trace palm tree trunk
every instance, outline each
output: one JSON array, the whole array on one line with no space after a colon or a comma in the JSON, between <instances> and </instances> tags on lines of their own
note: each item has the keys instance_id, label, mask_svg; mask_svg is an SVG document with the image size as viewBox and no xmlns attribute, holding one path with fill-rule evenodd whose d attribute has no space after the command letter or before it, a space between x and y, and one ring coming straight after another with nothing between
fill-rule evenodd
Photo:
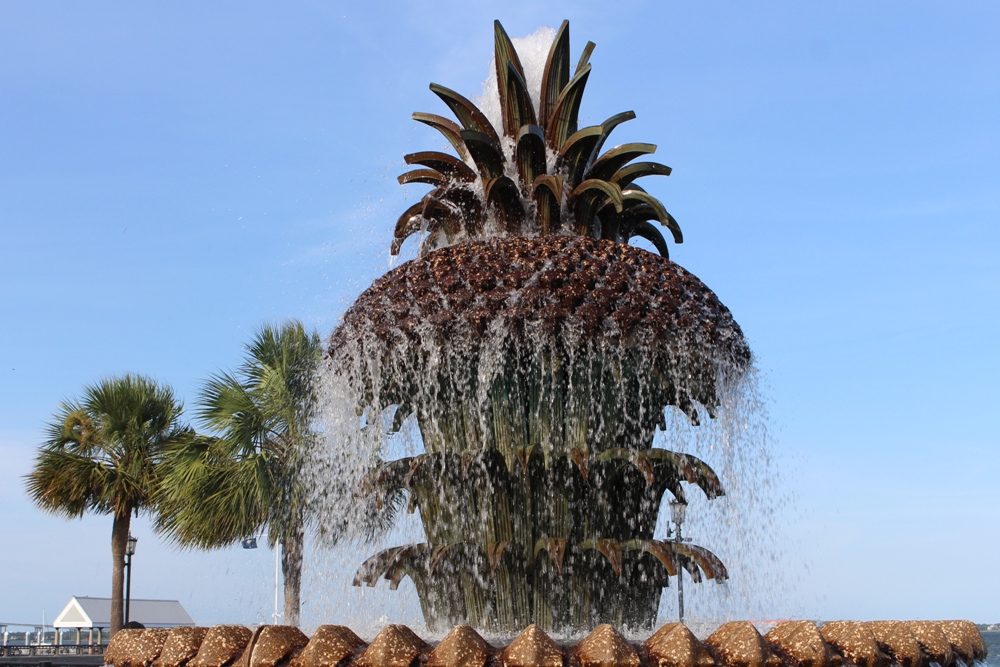
<instances>
[{"instance_id":1,"label":"palm tree trunk","mask_svg":"<svg viewBox=\"0 0 1000 667\"><path fill-rule=\"evenodd\" d=\"M282 539L282 545L281 562L284 585L284 624L298 626L300 618L300 591L303 556L304 528L302 520L297 518Z\"/></svg>"},{"instance_id":2,"label":"palm tree trunk","mask_svg":"<svg viewBox=\"0 0 1000 667\"><path fill-rule=\"evenodd\" d=\"M124 576L125 554L130 528L131 512L126 512L123 516L116 515L114 518L112 534L112 551L113 563L110 630L112 637L124 625Z\"/></svg>"}]
</instances>

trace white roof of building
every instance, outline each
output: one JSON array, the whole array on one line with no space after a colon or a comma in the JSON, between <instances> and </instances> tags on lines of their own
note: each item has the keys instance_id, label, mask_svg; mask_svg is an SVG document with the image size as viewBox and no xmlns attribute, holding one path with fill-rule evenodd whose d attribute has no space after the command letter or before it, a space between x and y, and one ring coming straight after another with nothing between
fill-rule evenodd
<instances>
[{"instance_id":1,"label":"white roof of building","mask_svg":"<svg viewBox=\"0 0 1000 667\"><path fill-rule=\"evenodd\" d=\"M74 596L53 622L53 628L110 628L111 599ZM139 622L148 627L195 626L194 621L177 600L150 600L133 598L130 602L130 620Z\"/></svg>"}]
</instances>

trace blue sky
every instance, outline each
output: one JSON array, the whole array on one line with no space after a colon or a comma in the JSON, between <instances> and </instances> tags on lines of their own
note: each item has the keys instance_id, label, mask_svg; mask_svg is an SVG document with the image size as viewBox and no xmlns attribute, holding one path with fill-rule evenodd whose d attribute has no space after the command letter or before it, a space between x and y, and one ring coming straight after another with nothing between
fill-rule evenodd
<instances>
[{"instance_id":1,"label":"blue sky","mask_svg":"<svg viewBox=\"0 0 1000 667\"><path fill-rule=\"evenodd\" d=\"M296 317L328 334L351 299L388 268L387 246L395 219L423 190L397 186L404 153L440 146L434 132L409 120L411 111L446 112L426 86L432 80L469 95L479 94L491 53L494 17L516 38L570 18L575 54L588 39L598 43L581 116L589 124L630 108L639 115L613 138L658 143L657 158L676 170L653 189L680 222L686 238L670 255L714 289L746 331L768 381L774 444L796 510L783 513L782 562L797 588L772 611L816 618L960 618L1000 622L1000 484L996 333L1000 328L1000 76L1000 9L989 3L858 2L820 3L530 2L437 2L392 3L5 3L0 10L0 340L0 531L5 537L0 621L27 622L53 616L72 594L108 595L111 520L100 516L72 522L38 513L24 497L21 482L46 420L60 402L106 374L141 371L170 384L190 403L207 374L239 363L242 344L262 321ZM265 552L176 553L141 523L133 589L138 597L180 598L199 622L253 621L270 612L270 562Z\"/></svg>"}]
</instances>

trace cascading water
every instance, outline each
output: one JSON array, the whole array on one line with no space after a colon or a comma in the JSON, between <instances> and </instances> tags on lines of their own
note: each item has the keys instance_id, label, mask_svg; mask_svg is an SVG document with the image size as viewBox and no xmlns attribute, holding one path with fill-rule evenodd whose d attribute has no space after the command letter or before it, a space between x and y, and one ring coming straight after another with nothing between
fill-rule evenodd
<instances>
[{"instance_id":1,"label":"cascading water","mask_svg":"<svg viewBox=\"0 0 1000 667\"><path fill-rule=\"evenodd\" d=\"M405 576L415 584L425 621L431 628L466 622L491 632L512 633L531 623L566 633L608 622L640 630L655 624L663 587L682 570L694 578L727 579L728 569L714 553L689 543L665 539L660 508L668 489L675 502L688 503L687 483L707 500L730 494L724 522L734 538L721 540L729 566L742 575L759 552L746 544L758 536L746 519L762 506L756 494L761 464L759 424L750 351L730 312L700 280L667 259L667 243L650 222L663 224L680 243L680 229L662 205L634 182L641 176L670 174L669 168L650 162L628 163L656 147L633 143L600 152L612 129L635 115L627 111L595 127L577 128L580 99L590 71L590 43L574 72L570 72L568 23L557 32L544 29L515 46L496 23L495 76L486 84L482 110L451 90L431 85L462 125L425 113L413 117L441 131L459 155L429 152L407 156L407 163L423 166L399 179L436 187L398 220L393 253L413 234L422 236L420 256L380 277L350 308L329 341L325 404L326 446L311 451L309 469L321 526L330 536L356 539L372 526L385 528L402 502L420 516L424 541L380 551L360 565L354 583L371 585L385 577L394 589ZM662 257L627 244L637 236L654 244ZM410 434L410 447L395 446L400 431Z\"/></svg>"}]
</instances>

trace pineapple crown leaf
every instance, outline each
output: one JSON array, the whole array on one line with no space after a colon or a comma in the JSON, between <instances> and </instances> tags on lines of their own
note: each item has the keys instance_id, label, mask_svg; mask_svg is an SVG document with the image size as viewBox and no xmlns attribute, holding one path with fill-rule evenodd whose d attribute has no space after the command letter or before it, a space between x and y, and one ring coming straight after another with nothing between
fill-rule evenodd
<instances>
[{"instance_id":1,"label":"pineapple crown leaf","mask_svg":"<svg viewBox=\"0 0 1000 667\"><path fill-rule=\"evenodd\" d=\"M589 60L595 45L588 41L574 71L570 72L569 21L563 21L552 43L542 75L538 109L533 104L520 58L501 23L495 20L495 70L502 120L502 136L480 109L465 96L433 82L429 87L449 108L459 123L431 113L413 113L413 119L437 129L457 152L457 156L429 150L404 156L406 164L421 167L400 175L400 184L423 183L434 188L398 218L390 251L397 255L406 239L419 232L426 233L419 254L466 239L498 235L577 234L624 243L637 236L651 242L662 256L668 257L668 245L653 220L669 230L675 243L683 241L679 226L660 201L635 184L636 179L653 175L668 176L672 169L656 162L632 162L657 150L654 144L626 143L601 153L610 134L618 125L636 117L632 110L617 114L599 125L577 128L580 105L591 70Z\"/></svg>"}]
</instances>

